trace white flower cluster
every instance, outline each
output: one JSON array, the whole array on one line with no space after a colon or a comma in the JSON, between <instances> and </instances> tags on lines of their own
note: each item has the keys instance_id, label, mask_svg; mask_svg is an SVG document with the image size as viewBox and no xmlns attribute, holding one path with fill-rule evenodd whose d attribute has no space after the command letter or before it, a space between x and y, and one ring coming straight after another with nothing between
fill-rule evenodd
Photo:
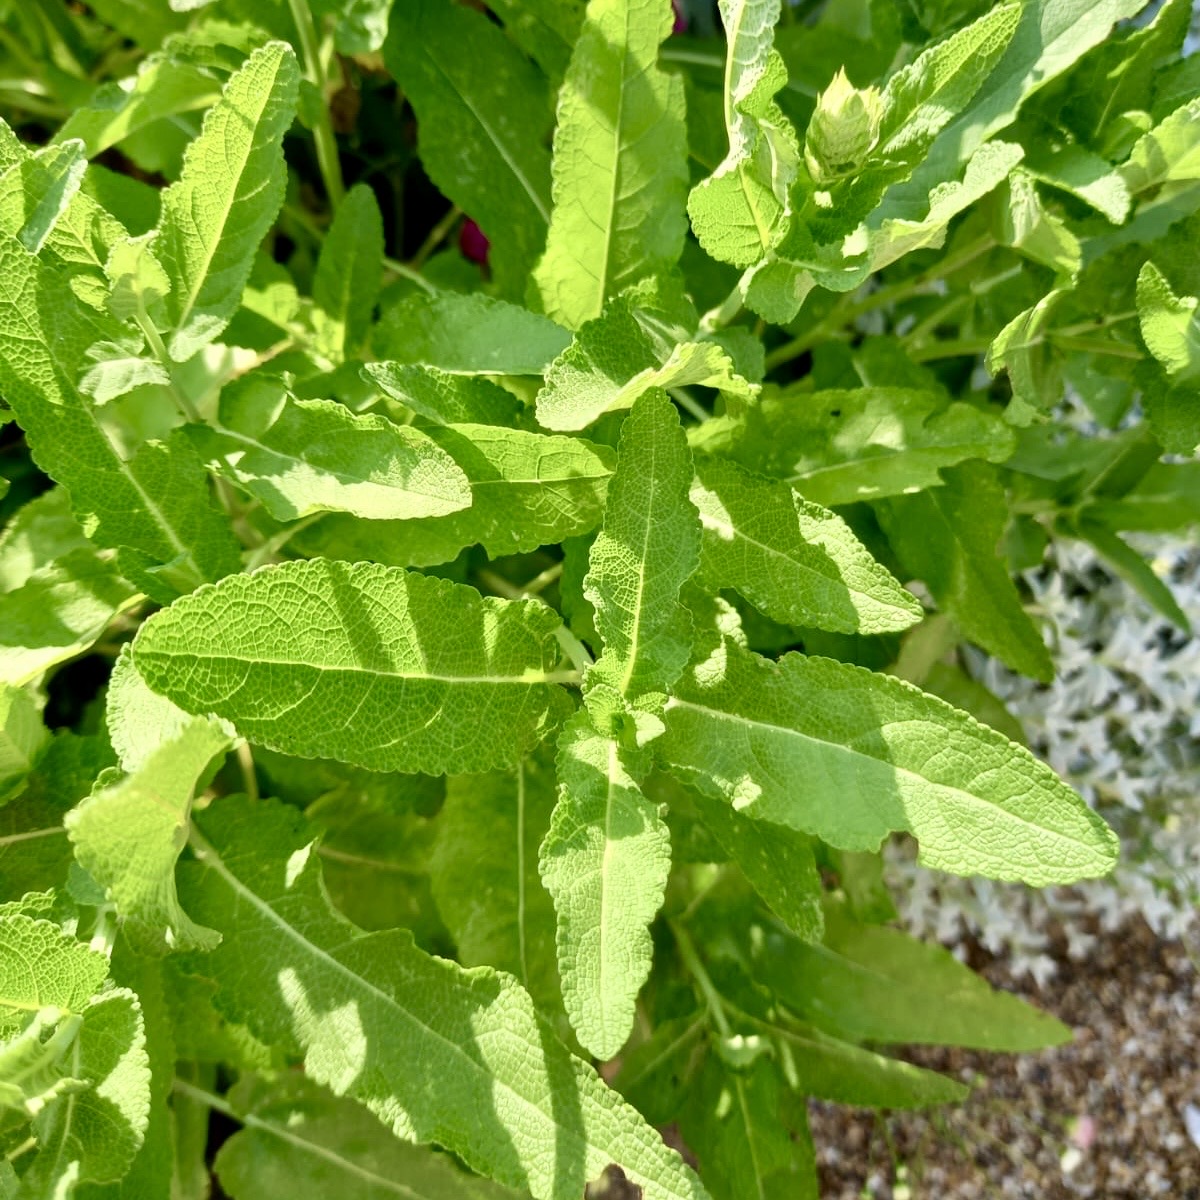
<instances>
[{"instance_id":1,"label":"white flower cluster","mask_svg":"<svg viewBox=\"0 0 1200 1200\"><path fill-rule=\"evenodd\" d=\"M1094 917L1107 932L1139 912L1161 937L1182 937L1200 916L1200 637L1185 635L1154 611L1083 542L1057 541L1042 566L1024 575L1056 662L1056 679L1048 686L1014 674L993 659L969 650L968 669L1002 699L1023 725L1032 748L1072 784L1122 834L1122 860L1110 879L1043 891L973 879L959 879L919 869L900 848L893 852L890 865L902 918L913 932L952 945L970 932L991 951L1007 951L1014 969L1042 980L1055 970L1047 951L1051 929L1061 929L1073 957L1089 952ZM1200 547L1185 540L1141 537L1136 544L1170 588L1195 629L1200 630Z\"/></svg>"}]
</instances>

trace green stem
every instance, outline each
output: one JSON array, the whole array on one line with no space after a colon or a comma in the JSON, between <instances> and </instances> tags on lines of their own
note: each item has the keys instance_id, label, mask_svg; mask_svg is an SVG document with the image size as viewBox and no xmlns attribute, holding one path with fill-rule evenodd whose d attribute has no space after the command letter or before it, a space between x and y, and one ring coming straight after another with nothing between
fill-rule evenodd
<instances>
[{"instance_id":1,"label":"green stem","mask_svg":"<svg viewBox=\"0 0 1200 1200\"><path fill-rule=\"evenodd\" d=\"M452 205L445 215L436 223L412 258L410 264L413 269L419 269L433 252L445 239L450 231L463 215L462 210L456 205Z\"/></svg>"},{"instance_id":2,"label":"green stem","mask_svg":"<svg viewBox=\"0 0 1200 1200\"><path fill-rule=\"evenodd\" d=\"M319 169L331 207L336 210L344 199L345 190L338 151L327 100L327 82L315 25L307 0L289 0L289 5L298 36L307 79L318 91L321 101L317 111L313 130Z\"/></svg>"},{"instance_id":3,"label":"green stem","mask_svg":"<svg viewBox=\"0 0 1200 1200\"><path fill-rule=\"evenodd\" d=\"M244 790L248 798L253 802L258 802L260 796L252 750L247 742L241 740L236 749L236 755L242 777Z\"/></svg>"},{"instance_id":4,"label":"green stem","mask_svg":"<svg viewBox=\"0 0 1200 1200\"><path fill-rule=\"evenodd\" d=\"M290 541L293 536L327 515L323 510L304 517L268 539L255 549L246 566L246 571L251 572L263 565Z\"/></svg>"},{"instance_id":5,"label":"green stem","mask_svg":"<svg viewBox=\"0 0 1200 1200\"><path fill-rule=\"evenodd\" d=\"M701 423L710 420L712 415L697 401L691 395L686 388L679 387L669 389L670 396L691 415Z\"/></svg>"},{"instance_id":6,"label":"green stem","mask_svg":"<svg viewBox=\"0 0 1200 1200\"><path fill-rule=\"evenodd\" d=\"M190 423L203 424L200 414L191 401L178 387L173 376L174 365L157 328L146 313L143 305L139 302L135 320L145 337L150 349L168 377L168 389L179 410Z\"/></svg>"},{"instance_id":7,"label":"green stem","mask_svg":"<svg viewBox=\"0 0 1200 1200\"><path fill-rule=\"evenodd\" d=\"M440 290L417 270L411 266L393 258L385 257L383 263L385 269L396 275L406 278L413 282L432 295L437 295Z\"/></svg>"},{"instance_id":8,"label":"green stem","mask_svg":"<svg viewBox=\"0 0 1200 1200\"><path fill-rule=\"evenodd\" d=\"M724 1002L703 965L690 937L677 921L669 920L668 925L675 939L685 966L694 979L704 998L715 1026L722 1037L728 1038L732 1036L732 1030L726 1014Z\"/></svg>"},{"instance_id":9,"label":"green stem","mask_svg":"<svg viewBox=\"0 0 1200 1200\"><path fill-rule=\"evenodd\" d=\"M705 313L701 319L699 328L702 333L711 333L728 325L740 314L744 305L744 290L740 279L721 304Z\"/></svg>"}]
</instances>

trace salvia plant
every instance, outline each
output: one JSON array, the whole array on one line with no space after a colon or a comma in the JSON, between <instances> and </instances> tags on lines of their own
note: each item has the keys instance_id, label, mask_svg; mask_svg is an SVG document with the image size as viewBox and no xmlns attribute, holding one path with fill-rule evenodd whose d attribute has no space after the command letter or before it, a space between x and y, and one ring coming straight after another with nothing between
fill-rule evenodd
<instances>
[{"instance_id":1,"label":"salvia plant","mask_svg":"<svg viewBox=\"0 0 1200 1200\"><path fill-rule=\"evenodd\" d=\"M1038 681L1052 678L1055 658L1015 579L1055 541L1085 541L1172 620L1187 618L1124 534L1196 521L1200 424L1200 70L1183 52L1190 0L858 0L694 0L394 0L20 0L0 4L0 387L4 483L0 563L0 1196L22 1200L293 1197L794 1198L818 1194L806 1098L898 1109L958 1100L965 1085L888 1055L886 1046L934 1042L1017 1052L1066 1039L1068 1029L894 927L878 851L891 835L911 836L929 868L1041 886L1105 875L1116 861L1116 836L1021 740L1020 726L960 662L966 644ZM1089 424L1058 419L1065 388L1089 407Z\"/></svg>"}]
</instances>

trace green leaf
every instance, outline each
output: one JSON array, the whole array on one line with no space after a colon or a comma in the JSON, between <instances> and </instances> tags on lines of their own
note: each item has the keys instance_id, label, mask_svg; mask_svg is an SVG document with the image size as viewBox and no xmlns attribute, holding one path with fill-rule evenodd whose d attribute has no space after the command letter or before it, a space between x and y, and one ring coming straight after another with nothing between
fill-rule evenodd
<instances>
[{"instance_id":1,"label":"green leaf","mask_svg":"<svg viewBox=\"0 0 1200 1200\"><path fill-rule=\"evenodd\" d=\"M1017 671L1047 682L1054 677L1054 666L1040 632L1026 612L998 548L1009 518L1006 495L993 470L983 463L965 463L945 471L943 486L877 503L876 512L894 550L910 574L925 581L941 609L950 613L968 638Z\"/></svg>"},{"instance_id":2,"label":"green leaf","mask_svg":"<svg viewBox=\"0 0 1200 1200\"><path fill-rule=\"evenodd\" d=\"M775 664L726 641L718 645L681 679L666 707L666 733L658 743L662 757L698 787L710 787L746 815L812 833L842 850L874 850L892 830L906 830L919 840L921 861L932 868L1043 885L1105 874L1116 860L1116 838L1072 790L1023 748L940 701L896 679L835 661L789 654Z\"/></svg>"},{"instance_id":3,"label":"green leaf","mask_svg":"<svg viewBox=\"0 0 1200 1200\"><path fill-rule=\"evenodd\" d=\"M222 1143L213 1165L223 1191L234 1200L285 1200L294 1196L299 1178L314 1195L336 1196L344 1200L382 1200L387 1196L416 1200L513 1200L514 1192L465 1173L447 1155L399 1140L359 1102L334 1096L301 1076L289 1073L270 1083L250 1077L241 1080L229 1095L229 1103L244 1127Z\"/></svg>"},{"instance_id":4,"label":"green leaf","mask_svg":"<svg viewBox=\"0 0 1200 1200\"><path fill-rule=\"evenodd\" d=\"M1176 109L1141 137L1134 145L1127 160L1118 170L1130 192L1136 195L1165 183L1191 181L1200 178L1200 135L1196 132L1200 119L1200 97L1196 97Z\"/></svg>"},{"instance_id":5,"label":"green leaf","mask_svg":"<svg viewBox=\"0 0 1200 1200\"><path fill-rule=\"evenodd\" d=\"M701 427L692 440L697 451L729 454L744 466L787 481L808 500L826 506L842 505L939 486L942 469L973 457L1004 462L1015 449L1015 437L1000 417L962 401L947 402L935 392L906 388L874 387L808 392L799 389L769 390L744 419L719 419Z\"/></svg>"},{"instance_id":6,"label":"green leaf","mask_svg":"<svg viewBox=\"0 0 1200 1200\"><path fill-rule=\"evenodd\" d=\"M728 354L718 343L684 341L667 348L657 343L640 321L632 298L620 297L604 313L581 328L570 346L549 366L544 385L537 395L537 419L544 427L557 430L581 430L607 412L628 408L649 389L697 385L712 387L749 400L759 389L738 375Z\"/></svg>"},{"instance_id":7,"label":"green leaf","mask_svg":"<svg viewBox=\"0 0 1200 1200\"><path fill-rule=\"evenodd\" d=\"M378 358L433 367L451 374L476 375L542 375L554 359L571 343L570 333L547 318L515 305L477 293L464 295L446 293L435 296L424 294L410 296L385 311L373 339Z\"/></svg>"},{"instance_id":8,"label":"green leaf","mask_svg":"<svg viewBox=\"0 0 1200 1200\"><path fill-rule=\"evenodd\" d=\"M997 335L988 350L986 364L989 371L996 373L1003 368L1008 373L1013 394L1005 417L1014 425L1027 426L1041 412L1058 401L1062 392L1061 370L1057 354L1046 340L1046 330L1053 311L1070 291L1067 286L1053 288L1035 304L1019 313Z\"/></svg>"},{"instance_id":9,"label":"green leaf","mask_svg":"<svg viewBox=\"0 0 1200 1200\"><path fill-rule=\"evenodd\" d=\"M1198 300L1191 296L1177 296L1166 279L1153 262L1145 262L1138 276L1136 296L1140 330L1147 348L1171 377L1189 378L1200 373L1200 320L1197 316Z\"/></svg>"},{"instance_id":10,"label":"green leaf","mask_svg":"<svg viewBox=\"0 0 1200 1200\"><path fill-rule=\"evenodd\" d=\"M39 1111L66 1093L82 1089L86 1084L69 1074L69 1064L61 1061L77 1034L81 1019L78 1015L65 1015L51 1007L38 1010L20 1033L0 1045L0 1110L22 1124L29 1122Z\"/></svg>"},{"instance_id":11,"label":"green leaf","mask_svg":"<svg viewBox=\"0 0 1200 1200\"><path fill-rule=\"evenodd\" d=\"M549 128L551 111L543 77L487 17L447 0L430 0L421 4L394 4L383 59L415 110L419 123L418 148L424 168L442 193L476 221L491 243L490 259L501 295L519 300L545 240L551 209L550 155L543 140Z\"/></svg>"},{"instance_id":12,"label":"green leaf","mask_svg":"<svg viewBox=\"0 0 1200 1200\"><path fill-rule=\"evenodd\" d=\"M404 1140L437 1143L500 1183L529 1190L537 1200L577 1195L612 1162L643 1189L645 1200L702 1200L707 1194L692 1174L632 1109L606 1088L588 1065L570 1055L539 1020L526 993L509 977L481 967L471 971L418 950L403 930L364 936L333 915L323 897L310 834L286 805L225 799L197 818L203 837L194 839L201 866L189 871L184 898L190 910L223 933L223 941L208 959L224 1012L247 1023L259 1037L303 1054L307 1076L365 1104Z\"/></svg>"},{"instance_id":13,"label":"green leaf","mask_svg":"<svg viewBox=\"0 0 1200 1200\"><path fill-rule=\"evenodd\" d=\"M142 953L160 953L174 949L212 949L218 935L193 923L178 903L175 881L175 863L186 842L190 808L197 787L214 758L229 749L232 740L220 724L206 717L194 717L152 740L155 748L149 752L139 746L141 761L124 779L95 791L65 818L78 862L107 893L133 943Z\"/></svg>"},{"instance_id":14,"label":"green leaf","mask_svg":"<svg viewBox=\"0 0 1200 1200\"><path fill-rule=\"evenodd\" d=\"M561 83L567 69L572 49L583 21L585 0L497 0L488 7L501 19L508 34L543 70L555 88Z\"/></svg>"},{"instance_id":15,"label":"green leaf","mask_svg":"<svg viewBox=\"0 0 1200 1200\"><path fill-rule=\"evenodd\" d=\"M540 603L482 599L472 588L373 564L318 560L289 563L226 579L223 584L182 599L144 624L134 644L133 662L149 686L188 711L225 717L249 740L302 757L330 757L375 770L444 773L514 765L560 718L568 703L557 670L556 615Z\"/></svg>"},{"instance_id":16,"label":"green leaf","mask_svg":"<svg viewBox=\"0 0 1200 1200\"><path fill-rule=\"evenodd\" d=\"M230 79L219 102L207 112L200 136L187 148L180 180L163 192L158 241L159 256L174 286L167 300L167 347L173 360L183 362L220 335L239 304L256 253L282 202L286 174L282 154L282 138L294 116L299 72L291 47L274 41L256 51Z\"/></svg>"},{"instance_id":17,"label":"green leaf","mask_svg":"<svg viewBox=\"0 0 1200 1200\"><path fill-rule=\"evenodd\" d=\"M67 207L78 192L86 165L81 142L73 140L34 152L10 167L0 177L0 210L3 214L3 227L14 234L19 242L33 255L39 252Z\"/></svg>"},{"instance_id":18,"label":"green leaf","mask_svg":"<svg viewBox=\"0 0 1200 1200\"><path fill-rule=\"evenodd\" d=\"M108 959L61 930L57 924L20 914L0 915L0 1032L6 1036L17 1030L39 1009L54 1008L70 1014L81 1015L90 998L99 990L108 973Z\"/></svg>"},{"instance_id":19,"label":"green leaf","mask_svg":"<svg viewBox=\"0 0 1200 1200\"><path fill-rule=\"evenodd\" d=\"M23 585L34 572L75 550L88 550L91 544L71 511L69 495L64 488L54 487L26 503L8 519L0 536L0 592L11 591Z\"/></svg>"},{"instance_id":20,"label":"green leaf","mask_svg":"<svg viewBox=\"0 0 1200 1200\"><path fill-rule=\"evenodd\" d=\"M432 892L439 911L454 938L460 962L467 967L487 965L510 973L523 985L543 1012L562 1011L555 950L555 908L538 875L538 849L549 826L555 799L553 771L538 755L519 762L516 771L453 777L448 781L444 805L436 820L436 839L429 863Z\"/></svg>"},{"instance_id":21,"label":"green leaf","mask_svg":"<svg viewBox=\"0 0 1200 1200\"><path fill-rule=\"evenodd\" d=\"M649 975L653 956L649 927L662 904L671 861L669 833L656 807L642 793L634 776L645 772L613 738L599 733L586 709L579 711L560 735L557 762L559 797L540 856L540 873L558 914L557 948L563 998L571 1023L584 1047L601 1061L615 1058L633 1029L637 996Z\"/></svg>"},{"instance_id":22,"label":"green leaf","mask_svg":"<svg viewBox=\"0 0 1200 1200\"><path fill-rule=\"evenodd\" d=\"M824 945L808 945L774 931L768 932L755 961L755 975L794 1011L832 1035L854 1042L953 1045L996 1051L1025 1052L1070 1041L1071 1029L1013 994L995 989L942 947L917 941L898 929L854 922L837 903L827 906Z\"/></svg>"},{"instance_id":23,"label":"green leaf","mask_svg":"<svg viewBox=\"0 0 1200 1200\"><path fill-rule=\"evenodd\" d=\"M738 812L724 800L695 789L689 795L702 821L721 846L739 866L754 889L791 930L806 941L820 941L824 925L821 898L823 887L815 858L812 838L802 833L757 821Z\"/></svg>"},{"instance_id":24,"label":"green leaf","mask_svg":"<svg viewBox=\"0 0 1200 1200\"><path fill-rule=\"evenodd\" d=\"M38 1115L32 1126L40 1151L22 1180L17 1200L36 1200L50 1196L71 1195L76 1184L116 1182L126 1173L142 1143L149 1117L150 1075L142 1013L137 997L126 989L114 989L92 999L82 1011L82 1019L72 1055L71 1071L87 1088L62 1095Z\"/></svg>"},{"instance_id":25,"label":"green leaf","mask_svg":"<svg viewBox=\"0 0 1200 1200\"><path fill-rule=\"evenodd\" d=\"M14 239L0 238L0 269L10 284L0 299L0 384L28 440L35 462L70 493L73 509L89 537L101 545L120 548L120 570L142 590L161 602L241 567L238 548L226 521L215 513L199 462L180 437L146 443L130 457L125 457L92 404L81 393L75 382L87 349L116 324L80 304L65 277L36 262Z\"/></svg>"},{"instance_id":26,"label":"green leaf","mask_svg":"<svg viewBox=\"0 0 1200 1200\"><path fill-rule=\"evenodd\" d=\"M323 241L313 282L314 320L317 347L335 363L340 363L353 356L365 340L382 279L384 242L383 222L374 194L366 184L356 184L346 195Z\"/></svg>"},{"instance_id":27,"label":"green leaf","mask_svg":"<svg viewBox=\"0 0 1200 1200\"><path fill-rule=\"evenodd\" d=\"M1080 535L1090 543L1107 563L1156 610L1187 634L1191 633L1192 626L1187 614L1183 611L1168 585L1158 576L1142 554L1102 524L1087 519L1079 523Z\"/></svg>"},{"instance_id":28,"label":"green leaf","mask_svg":"<svg viewBox=\"0 0 1200 1200\"><path fill-rule=\"evenodd\" d=\"M713 257L740 267L751 267L777 246L787 230L791 214L789 191L798 171L799 151L795 132L772 97L787 81L787 68L773 47L774 27L780 16L780 0L720 0L720 11L727 38L724 109L729 151L713 173L692 190L687 206L693 229L702 247Z\"/></svg>"},{"instance_id":29,"label":"green leaf","mask_svg":"<svg viewBox=\"0 0 1200 1200\"><path fill-rule=\"evenodd\" d=\"M138 594L116 571L111 561L91 548L72 551L46 567L34 571L21 586L0 595L0 680L13 684L23 684L57 664L81 654L98 639L115 616L138 602Z\"/></svg>"},{"instance_id":30,"label":"green leaf","mask_svg":"<svg viewBox=\"0 0 1200 1200\"><path fill-rule=\"evenodd\" d=\"M457 375L432 367L390 362L376 362L363 365L363 375L388 395L404 404L423 420L439 425L480 424L508 427L519 427L524 409L517 397L489 379L473 376Z\"/></svg>"},{"instance_id":31,"label":"green leaf","mask_svg":"<svg viewBox=\"0 0 1200 1200\"><path fill-rule=\"evenodd\" d=\"M251 379L245 386L222 391L219 426L188 425L186 432L194 448L212 470L248 491L279 521L290 521L324 511L339 511L374 520L438 517L470 506L472 497L467 478L450 456L421 431L397 425L377 414L356 415L340 403L323 400L294 400L279 382Z\"/></svg>"},{"instance_id":32,"label":"green leaf","mask_svg":"<svg viewBox=\"0 0 1200 1200\"><path fill-rule=\"evenodd\" d=\"M639 280L678 262L687 227L683 208L688 179L683 80L657 67L659 45L671 31L672 13L656 0L600 0L588 6L558 100L553 163L553 206L544 254L533 273L533 284L544 312L573 330L599 315L608 299Z\"/></svg>"},{"instance_id":33,"label":"green leaf","mask_svg":"<svg viewBox=\"0 0 1200 1200\"><path fill-rule=\"evenodd\" d=\"M0 804L7 802L20 793L38 755L46 743L48 732L43 724L39 707L30 691L0 682Z\"/></svg>"},{"instance_id":34,"label":"green leaf","mask_svg":"<svg viewBox=\"0 0 1200 1200\"><path fill-rule=\"evenodd\" d=\"M923 619L921 603L876 562L838 515L802 499L789 485L751 474L736 463L714 458L699 458L690 498L699 511L703 534L700 571L717 588L732 587L776 622L842 632L872 634L905 629Z\"/></svg>"},{"instance_id":35,"label":"green leaf","mask_svg":"<svg viewBox=\"0 0 1200 1200\"><path fill-rule=\"evenodd\" d=\"M603 527L592 546L583 592L595 609L595 624L605 649L586 675L588 689L604 683L634 701L648 693L666 693L687 663L691 647L691 619L678 598L680 589L698 567L701 535L699 517L688 495L693 477L691 456L675 409L664 392L654 389L640 396L622 426L617 465L607 494Z\"/></svg>"},{"instance_id":36,"label":"green leaf","mask_svg":"<svg viewBox=\"0 0 1200 1200\"><path fill-rule=\"evenodd\" d=\"M999 239L1003 245L1011 246L1027 257L1051 269L1059 276L1076 276L1082 264L1082 251L1079 239L1063 221L1043 203L1032 176L1023 169L1015 168L1007 178L1007 195L1001 194Z\"/></svg>"},{"instance_id":37,"label":"green leaf","mask_svg":"<svg viewBox=\"0 0 1200 1200\"><path fill-rule=\"evenodd\" d=\"M492 558L533 550L594 529L599 522L615 455L607 447L572 437L553 436L488 425L451 425L428 428L428 436L467 474L472 499L470 507L446 516L413 521L369 522L341 516L328 517L293 541L305 551L353 561L369 559L399 566L428 566L450 561L464 548L479 543Z\"/></svg>"}]
</instances>

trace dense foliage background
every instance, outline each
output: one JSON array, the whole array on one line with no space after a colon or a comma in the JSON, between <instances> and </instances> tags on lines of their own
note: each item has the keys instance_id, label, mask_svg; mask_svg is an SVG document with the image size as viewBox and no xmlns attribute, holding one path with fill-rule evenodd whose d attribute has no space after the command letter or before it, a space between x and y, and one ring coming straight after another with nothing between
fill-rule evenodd
<instances>
[{"instance_id":1,"label":"dense foliage background","mask_svg":"<svg viewBox=\"0 0 1200 1200\"><path fill-rule=\"evenodd\" d=\"M1145 535L1185 537L1199 519L1200 71L1186 50L1189 0L800 0L491 0L0 1L0 1131L0 1197L151 1198L317 1196L815 1197L807 1097L891 1109L950 1103L967 1088L886 1050L921 1043L1022 1051L1064 1040L1070 1031L898 928L883 847L909 924L946 934L952 899L987 903L997 880L1043 888L1107 875L1122 834L1142 903L1186 912L1199 871L1176 801L1195 768L1195 681L1184 568ZM1069 602L1116 579L1158 616L1122 638ZM1023 745L1041 704L1035 747L1085 791L1082 799ZM1164 685L1119 695L1155 655Z\"/></svg>"}]
</instances>

